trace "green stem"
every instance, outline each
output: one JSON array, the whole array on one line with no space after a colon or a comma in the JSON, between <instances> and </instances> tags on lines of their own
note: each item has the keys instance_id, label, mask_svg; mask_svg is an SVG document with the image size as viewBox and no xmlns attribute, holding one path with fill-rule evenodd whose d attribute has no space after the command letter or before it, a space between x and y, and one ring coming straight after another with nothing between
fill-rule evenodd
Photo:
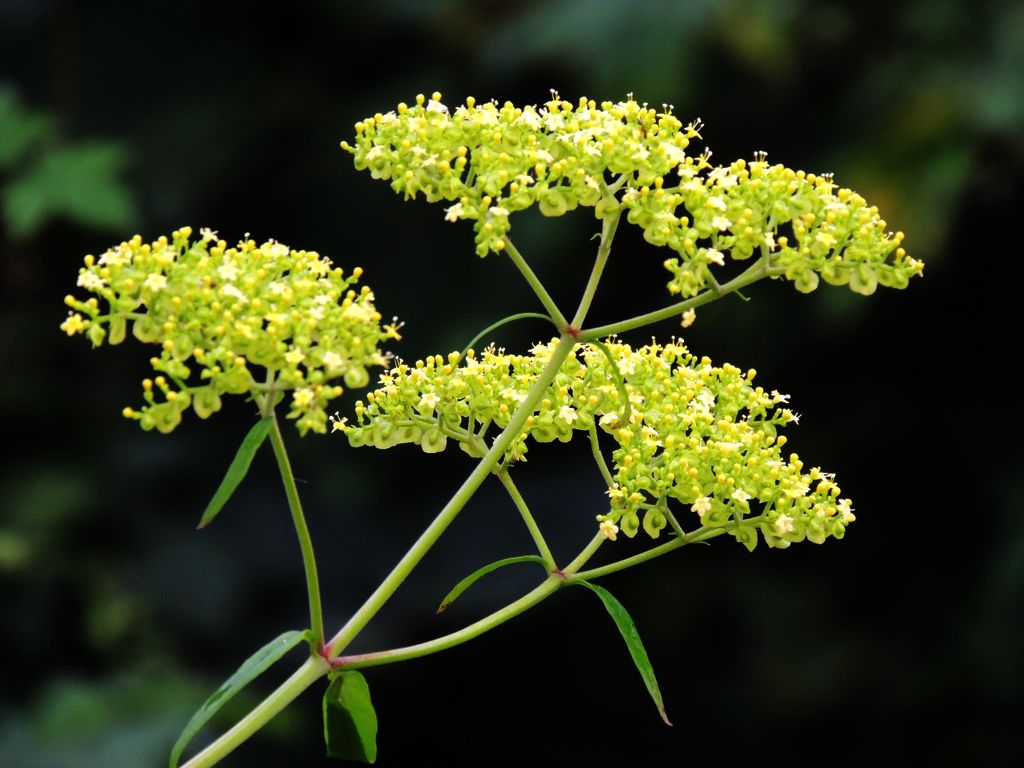
<instances>
[{"instance_id":1,"label":"green stem","mask_svg":"<svg viewBox=\"0 0 1024 768\"><path fill-rule=\"evenodd\" d=\"M519 599L482 619L462 629L427 642L385 651L339 657L335 663L343 668L354 669L376 666L403 661L436 653L466 642L475 638L517 616L548 597L565 585L577 569L587 562L605 539L599 533L581 552L577 558L563 571L553 574L541 584Z\"/></svg>"},{"instance_id":2,"label":"green stem","mask_svg":"<svg viewBox=\"0 0 1024 768\"><path fill-rule=\"evenodd\" d=\"M538 550L549 570L555 570L557 566L553 556L542 534L525 501L510 476L507 469L500 467L495 470L495 473L509 494L523 519Z\"/></svg>"},{"instance_id":3,"label":"green stem","mask_svg":"<svg viewBox=\"0 0 1024 768\"><path fill-rule=\"evenodd\" d=\"M609 489L615 487L615 482L611 474L605 459L601 452L598 440L597 425L593 424L589 430L590 444L595 461Z\"/></svg>"},{"instance_id":4,"label":"green stem","mask_svg":"<svg viewBox=\"0 0 1024 768\"><path fill-rule=\"evenodd\" d=\"M738 290L765 277L780 274L783 270L777 267L769 267L764 260L760 260L747 270L732 280L715 289L708 290L691 298L664 308L612 324L591 328L580 334L579 341L586 342L635 329L679 315L689 309L701 306L730 293Z\"/></svg>"},{"instance_id":5,"label":"green stem","mask_svg":"<svg viewBox=\"0 0 1024 768\"><path fill-rule=\"evenodd\" d=\"M514 439L518 437L527 419L531 415L576 342L570 334L562 334L550 358L505 429L498 435L491 447L453 496L386 578L326 646L325 653L329 659L336 657L380 609L403 582L454 519L504 455Z\"/></svg>"},{"instance_id":6,"label":"green stem","mask_svg":"<svg viewBox=\"0 0 1024 768\"><path fill-rule=\"evenodd\" d=\"M602 219L602 231L597 256L579 305L572 321L572 327L579 329L583 322L591 305L610 253L612 243L621 215L621 208Z\"/></svg>"},{"instance_id":7,"label":"green stem","mask_svg":"<svg viewBox=\"0 0 1024 768\"><path fill-rule=\"evenodd\" d=\"M268 415L273 419L269 436L281 475L302 555L309 603L310 625L316 648L322 647L324 639L324 630L320 591L315 555L311 538L299 497L297 488L274 409L270 407ZM267 399L268 403L272 398L272 394Z\"/></svg>"},{"instance_id":8,"label":"green stem","mask_svg":"<svg viewBox=\"0 0 1024 768\"><path fill-rule=\"evenodd\" d=\"M580 568L595 554L598 549L606 540L604 534L598 533L592 539L580 553L562 572L565 577L568 578L577 573Z\"/></svg>"},{"instance_id":9,"label":"green stem","mask_svg":"<svg viewBox=\"0 0 1024 768\"><path fill-rule=\"evenodd\" d=\"M568 580L590 580L634 566L650 560L689 544L707 540L728 532L728 528L724 527L709 528L702 527L683 537L679 537L637 555L602 566L568 576Z\"/></svg>"},{"instance_id":10,"label":"green stem","mask_svg":"<svg viewBox=\"0 0 1024 768\"><path fill-rule=\"evenodd\" d=\"M568 325L566 319L557 306L539 279L527 263L521 254L507 236L504 240L505 249L514 265L517 267L540 301L556 326L562 332Z\"/></svg>"},{"instance_id":11,"label":"green stem","mask_svg":"<svg viewBox=\"0 0 1024 768\"><path fill-rule=\"evenodd\" d=\"M429 655L469 641L517 616L557 591L566 582L561 576L552 575L540 585L519 599L484 618L460 630L427 642L385 651L338 657L335 663L345 669L356 669L398 662Z\"/></svg>"},{"instance_id":12,"label":"green stem","mask_svg":"<svg viewBox=\"0 0 1024 768\"><path fill-rule=\"evenodd\" d=\"M312 656L282 684L250 712L219 738L184 764L181 768L208 768L216 764L249 738L296 698L303 691L330 671L330 665L320 656Z\"/></svg>"},{"instance_id":13,"label":"green stem","mask_svg":"<svg viewBox=\"0 0 1024 768\"><path fill-rule=\"evenodd\" d=\"M589 343L598 349L605 357L608 361L615 376L615 382L616 388L622 401L623 419L624 425L628 425L632 423L632 413L629 395L624 378L608 346L598 339L594 338Z\"/></svg>"}]
</instances>

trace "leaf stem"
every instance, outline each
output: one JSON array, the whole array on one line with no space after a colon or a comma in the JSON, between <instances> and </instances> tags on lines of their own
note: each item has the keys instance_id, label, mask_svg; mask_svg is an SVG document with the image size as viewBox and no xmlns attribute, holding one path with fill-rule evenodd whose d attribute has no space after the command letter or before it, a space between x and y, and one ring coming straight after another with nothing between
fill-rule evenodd
<instances>
[{"instance_id":1,"label":"leaf stem","mask_svg":"<svg viewBox=\"0 0 1024 768\"><path fill-rule=\"evenodd\" d=\"M540 280L527 263L524 258L508 237L504 238L505 250L513 263L518 269L546 310L553 323L562 331L567 328L568 322L553 300Z\"/></svg>"},{"instance_id":2,"label":"leaf stem","mask_svg":"<svg viewBox=\"0 0 1024 768\"><path fill-rule=\"evenodd\" d=\"M525 501L510 476L507 469L499 466L494 472L511 497L533 539L538 550L549 570L556 570L557 566L553 556L542 534Z\"/></svg>"}]
</instances>

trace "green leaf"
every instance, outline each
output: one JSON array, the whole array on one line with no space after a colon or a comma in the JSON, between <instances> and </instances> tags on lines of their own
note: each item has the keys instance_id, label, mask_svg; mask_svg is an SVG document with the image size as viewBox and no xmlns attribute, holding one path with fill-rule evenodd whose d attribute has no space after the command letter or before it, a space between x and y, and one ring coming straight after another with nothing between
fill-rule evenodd
<instances>
[{"instance_id":1,"label":"green leaf","mask_svg":"<svg viewBox=\"0 0 1024 768\"><path fill-rule=\"evenodd\" d=\"M571 583L585 586L598 595L608 612L615 622L625 642L633 660L664 722L668 725L672 725L668 718L654 672L635 625L632 619L622 604L607 590L594 584L580 580L575 580Z\"/></svg>"},{"instance_id":2,"label":"green leaf","mask_svg":"<svg viewBox=\"0 0 1024 768\"><path fill-rule=\"evenodd\" d=\"M294 630L284 633L260 649L242 664L240 668L214 692L191 718L171 750L169 761L169 768L176 768L181 754L194 737L211 719L237 692L271 666L293 648L304 640L305 632Z\"/></svg>"},{"instance_id":3,"label":"green leaf","mask_svg":"<svg viewBox=\"0 0 1024 768\"><path fill-rule=\"evenodd\" d=\"M8 184L4 201L4 213L12 234L21 237L33 236L49 219L65 217L79 224L102 229L120 230L137 226L139 215L133 194L120 176L128 158L121 147L110 142L81 142L50 149L38 156Z\"/></svg>"},{"instance_id":4,"label":"green leaf","mask_svg":"<svg viewBox=\"0 0 1024 768\"><path fill-rule=\"evenodd\" d=\"M375 762L377 754L376 738L378 726L377 717L373 707L367 682L360 672L353 670L341 672L334 677L323 698L324 734L328 756L371 764Z\"/></svg>"},{"instance_id":5,"label":"green leaf","mask_svg":"<svg viewBox=\"0 0 1024 768\"><path fill-rule=\"evenodd\" d=\"M493 571L508 565L526 562L536 562L547 568L546 564L543 558L537 555L528 555L507 558L485 565L460 581L444 598L437 609L437 613L443 612L467 589L479 579Z\"/></svg>"},{"instance_id":6,"label":"green leaf","mask_svg":"<svg viewBox=\"0 0 1024 768\"><path fill-rule=\"evenodd\" d=\"M534 312L524 312L510 315L494 323L483 330L473 337L469 343L467 343L460 353L458 363L462 364L465 359L468 351L483 338L504 325L522 319L539 319L551 322L551 318L546 315Z\"/></svg>"},{"instance_id":7,"label":"green leaf","mask_svg":"<svg viewBox=\"0 0 1024 768\"><path fill-rule=\"evenodd\" d=\"M268 417L261 420L254 425L244 439L212 499L207 506L197 527L201 529L211 523L232 495L247 473L256 452L266 438L273 423L273 417Z\"/></svg>"},{"instance_id":8,"label":"green leaf","mask_svg":"<svg viewBox=\"0 0 1024 768\"><path fill-rule=\"evenodd\" d=\"M48 137L52 132L52 121L49 116L25 107L20 101L16 93L11 88L1 88L0 93L0 171L8 171L21 161L25 155Z\"/></svg>"}]
</instances>

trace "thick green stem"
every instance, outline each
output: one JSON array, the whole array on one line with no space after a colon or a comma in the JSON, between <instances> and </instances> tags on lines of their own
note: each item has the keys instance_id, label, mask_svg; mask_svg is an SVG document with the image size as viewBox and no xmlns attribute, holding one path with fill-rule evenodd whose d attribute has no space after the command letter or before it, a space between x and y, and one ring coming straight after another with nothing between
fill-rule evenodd
<instances>
[{"instance_id":1,"label":"thick green stem","mask_svg":"<svg viewBox=\"0 0 1024 768\"><path fill-rule=\"evenodd\" d=\"M509 238L504 238L505 250L508 254L510 259L530 286L559 330L564 331L568 325L566 318L559 309L539 279Z\"/></svg>"},{"instance_id":2,"label":"thick green stem","mask_svg":"<svg viewBox=\"0 0 1024 768\"><path fill-rule=\"evenodd\" d=\"M553 556L542 534L525 501L505 468L498 468L495 473L511 497L533 539L538 550L549 570L555 570L557 566Z\"/></svg>"},{"instance_id":3,"label":"thick green stem","mask_svg":"<svg viewBox=\"0 0 1024 768\"><path fill-rule=\"evenodd\" d=\"M289 704L303 691L330 671L330 665L320 656L312 656L281 685L228 731L182 766L182 768L209 768L225 757L260 729Z\"/></svg>"},{"instance_id":4,"label":"thick green stem","mask_svg":"<svg viewBox=\"0 0 1024 768\"><path fill-rule=\"evenodd\" d=\"M591 328L580 334L579 340L586 342L650 325L656 322L680 315L687 310L709 303L723 296L736 291L765 277L780 274L782 269L769 267L762 259L740 275L716 289L707 290L691 298L665 308L633 317L629 319L608 325Z\"/></svg>"},{"instance_id":5,"label":"thick green stem","mask_svg":"<svg viewBox=\"0 0 1024 768\"><path fill-rule=\"evenodd\" d=\"M344 668L356 669L398 662L433 654L471 640L517 616L548 597L567 584L576 570L586 563L604 541L604 537L598 534L580 553L574 561L563 571L554 573L540 585L519 599L482 619L462 629L427 642L385 651L339 657L335 663Z\"/></svg>"},{"instance_id":6,"label":"thick green stem","mask_svg":"<svg viewBox=\"0 0 1024 768\"><path fill-rule=\"evenodd\" d=\"M339 657L335 663L346 669L355 669L399 662L432 654L469 641L509 620L535 605L558 590L564 583L564 577L552 575L540 585L519 599L484 618L460 630L430 641L401 648L378 652Z\"/></svg>"},{"instance_id":7,"label":"thick green stem","mask_svg":"<svg viewBox=\"0 0 1024 768\"><path fill-rule=\"evenodd\" d=\"M546 364L507 426L497 437L485 456L481 459L459 489L386 578L327 645L325 651L328 658L337 656L380 609L425 555L466 504L484 480L493 470L520 432L564 361L572 351L575 341L571 335L563 334Z\"/></svg>"},{"instance_id":8,"label":"thick green stem","mask_svg":"<svg viewBox=\"0 0 1024 768\"><path fill-rule=\"evenodd\" d=\"M316 562L312 541L302 508L293 474L275 413L271 406L269 414L273 420L269 436L284 486L289 507L301 550L308 596L310 619L310 626L316 646L321 647L324 639L324 630L320 591Z\"/></svg>"},{"instance_id":9,"label":"thick green stem","mask_svg":"<svg viewBox=\"0 0 1024 768\"><path fill-rule=\"evenodd\" d=\"M572 327L579 329L588 312L591 305L610 253L612 244L621 215L621 209L618 210L602 219L602 231L597 256L579 305L572 321Z\"/></svg>"}]
</instances>

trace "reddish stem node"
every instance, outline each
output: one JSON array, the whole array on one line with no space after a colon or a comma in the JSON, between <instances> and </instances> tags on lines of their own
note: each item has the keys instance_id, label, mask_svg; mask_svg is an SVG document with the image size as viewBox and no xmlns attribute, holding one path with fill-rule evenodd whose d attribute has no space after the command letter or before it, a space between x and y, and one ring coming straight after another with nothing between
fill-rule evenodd
<instances>
[{"instance_id":1,"label":"reddish stem node","mask_svg":"<svg viewBox=\"0 0 1024 768\"><path fill-rule=\"evenodd\" d=\"M576 328L571 325L567 325L563 331L571 336L577 340L582 332L582 329Z\"/></svg>"},{"instance_id":2,"label":"reddish stem node","mask_svg":"<svg viewBox=\"0 0 1024 768\"><path fill-rule=\"evenodd\" d=\"M331 658L326 644L321 643L318 647L317 652L331 667L332 671L339 669L343 663L341 657Z\"/></svg>"}]
</instances>

